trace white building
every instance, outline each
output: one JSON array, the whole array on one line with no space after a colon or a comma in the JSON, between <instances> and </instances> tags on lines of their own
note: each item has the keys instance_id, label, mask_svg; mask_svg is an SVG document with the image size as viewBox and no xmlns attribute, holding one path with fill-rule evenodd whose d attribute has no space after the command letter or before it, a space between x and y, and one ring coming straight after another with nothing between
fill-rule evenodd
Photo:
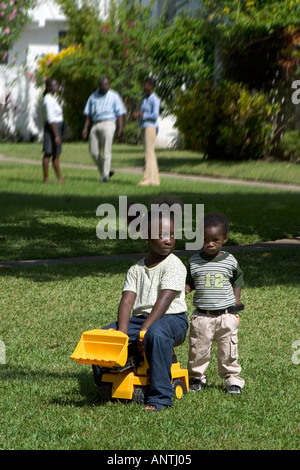
<instances>
[{"instance_id":1,"label":"white building","mask_svg":"<svg viewBox=\"0 0 300 470\"><path fill-rule=\"evenodd\" d=\"M39 0L36 7L30 12L31 22L26 25L20 36L9 53L7 65L0 65L0 103L9 102L9 111L6 124L9 128L11 135L20 135L24 140L29 140L33 137L40 136L42 127L42 119L40 113L40 105L41 90L37 89L32 75L36 67L38 57L50 52L55 53L59 52L59 37L67 28L66 18L55 1L49 0Z\"/></svg>"},{"instance_id":2,"label":"white building","mask_svg":"<svg viewBox=\"0 0 300 470\"><path fill-rule=\"evenodd\" d=\"M21 139L29 140L36 137L41 138L42 133L41 100L41 90L36 87L34 82L33 73L36 67L38 58L48 53L58 53L60 49L59 38L63 35L67 28L66 18L55 0L38 0L35 8L30 11L31 22L26 25L19 39L14 45L8 56L7 65L0 65L0 104L8 103L9 111L2 120L1 126L5 123L11 135L19 135ZM172 119L165 119L160 121L160 130L157 140L157 146L165 147L171 144L176 135ZM176 12L191 4L188 0L168 0L167 11L171 18ZM108 14L110 0L99 0L100 11L103 18ZM164 4L164 0L158 0L153 10L153 15L160 15ZM142 4L148 5L150 0L140 0Z\"/></svg>"}]
</instances>

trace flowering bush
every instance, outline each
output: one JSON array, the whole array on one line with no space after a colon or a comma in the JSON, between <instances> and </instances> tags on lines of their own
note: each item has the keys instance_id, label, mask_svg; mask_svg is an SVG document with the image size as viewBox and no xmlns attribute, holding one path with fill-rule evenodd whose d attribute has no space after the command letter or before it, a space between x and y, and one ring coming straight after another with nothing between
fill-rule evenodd
<instances>
[{"instance_id":1,"label":"flowering bush","mask_svg":"<svg viewBox=\"0 0 300 470\"><path fill-rule=\"evenodd\" d=\"M247 0L227 0L223 1L217 0L201 0L203 7L203 11L208 23L215 28L225 36L229 38L241 33L246 37L246 32L252 33L254 31L266 31L270 32L277 28L284 28L294 24L300 24L300 0L255 0L251 1Z\"/></svg>"},{"instance_id":2,"label":"flowering bush","mask_svg":"<svg viewBox=\"0 0 300 470\"><path fill-rule=\"evenodd\" d=\"M149 54L149 41L154 34L159 34L156 28L152 28L151 15L151 4L147 7L137 4L129 8L131 2L127 1L120 3L112 1L110 16L104 21L100 19L96 12L92 15L90 10L76 6L76 2L60 0L60 4L73 19L77 18L76 24L72 30L72 22L67 36L65 40L68 47L56 55L48 54L40 60L36 76L39 84L49 76L54 76L62 86L60 91L64 107L64 113L66 121L71 128L73 138L80 138L83 125L83 110L89 95L97 89L99 76L109 76L111 87L120 93L127 109L126 124L131 120L133 111L139 107L142 93L141 85L144 78L151 73ZM136 134L131 126L125 125L125 139L133 135L136 142ZM79 16L81 20L81 28L77 29ZM82 34L82 25L84 25L85 34ZM126 128L130 135L126 136ZM134 126L138 127L135 120ZM91 2L86 0L90 6Z\"/></svg>"},{"instance_id":3,"label":"flowering bush","mask_svg":"<svg viewBox=\"0 0 300 470\"><path fill-rule=\"evenodd\" d=\"M203 4L202 14L205 21L206 34L222 45L224 60L233 67L244 58L244 64L236 66L241 70L247 61L257 59L262 61L255 68L255 72L260 71L260 67L264 68L278 65L278 55L280 65L284 66L286 71L294 72L300 64L300 0L255 0L251 1L243 0L228 0L224 1L214 0L201 0ZM230 76L231 79L243 80L243 76L235 77ZM248 74L252 64L246 71L244 75Z\"/></svg>"},{"instance_id":4,"label":"flowering bush","mask_svg":"<svg viewBox=\"0 0 300 470\"><path fill-rule=\"evenodd\" d=\"M56 64L62 60L67 56L72 56L72 55L76 56L76 55L81 53L81 47L80 45L78 46L71 46L62 50L62 51L56 54L52 53L50 53L46 54L43 58L38 61L38 76L44 75L46 77L50 67L52 67Z\"/></svg>"},{"instance_id":5,"label":"flowering bush","mask_svg":"<svg viewBox=\"0 0 300 470\"><path fill-rule=\"evenodd\" d=\"M2 0L0 3L0 63L5 61L9 51L13 44L16 40L24 25L28 20L28 10L34 5L35 1L33 0L25 0L21 1L13 0Z\"/></svg>"}]
</instances>

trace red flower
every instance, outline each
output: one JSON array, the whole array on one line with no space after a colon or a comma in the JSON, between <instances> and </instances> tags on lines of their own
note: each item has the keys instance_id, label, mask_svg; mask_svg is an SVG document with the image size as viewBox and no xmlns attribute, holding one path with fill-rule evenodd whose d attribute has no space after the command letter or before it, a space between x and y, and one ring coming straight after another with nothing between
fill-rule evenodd
<instances>
[{"instance_id":1,"label":"red flower","mask_svg":"<svg viewBox=\"0 0 300 470\"><path fill-rule=\"evenodd\" d=\"M101 29L99 30L104 31L106 31L108 33L110 29L108 25L102 25Z\"/></svg>"}]
</instances>

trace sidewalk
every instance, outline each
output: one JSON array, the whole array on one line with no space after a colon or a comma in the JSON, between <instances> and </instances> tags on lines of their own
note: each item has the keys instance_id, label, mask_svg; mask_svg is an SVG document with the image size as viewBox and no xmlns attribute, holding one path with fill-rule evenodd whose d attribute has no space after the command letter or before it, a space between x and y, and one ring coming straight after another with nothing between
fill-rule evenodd
<instances>
[{"instance_id":1,"label":"sidewalk","mask_svg":"<svg viewBox=\"0 0 300 470\"><path fill-rule=\"evenodd\" d=\"M147 253L127 253L125 254L101 255L64 258L52 259L27 260L0 262L0 269L4 270L13 267L26 267L43 266L62 265L79 264L112 261L121 261L127 259L137 260L142 258ZM263 242L255 244L251 244L228 246L223 247L232 254L240 251L247 251L268 252L269 250L291 248L300 248L300 236L292 239L285 239L273 241ZM174 254L181 256L191 255L199 251L179 250L174 250Z\"/></svg>"}]
</instances>

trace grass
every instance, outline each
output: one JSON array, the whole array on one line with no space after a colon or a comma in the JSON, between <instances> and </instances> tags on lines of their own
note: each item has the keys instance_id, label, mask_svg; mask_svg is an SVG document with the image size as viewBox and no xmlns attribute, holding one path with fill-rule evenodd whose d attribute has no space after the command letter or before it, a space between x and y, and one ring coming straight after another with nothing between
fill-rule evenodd
<instances>
[{"instance_id":1,"label":"grass","mask_svg":"<svg viewBox=\"0 0 300 470\"><path fill-rule=\"evenodd\" d=\"M244 162L224 161L208 161L204 159L202 153L183 150L157 149L156 153L161 171L187 174L218 177L225 178L238 178L259 181L265 181L290 184L296 184L300 185L300 166L294 163L284 162L248 161ZM113 150L113 168L142 167L144 163L143 158L143 150L142 146L134 146L115 144ZM41 160L42 145L38 143L33 144L23 143L17 144L1 143L0 152L8 157L27 158ZM88 145L86 142L64 143L62 158L62 163L72 163L86 165L93 165L92 161L88 151Z\"/></svg>"},{"instance_id":2,"label":"grass","mask_svg":"<svg viewBox=\"0 0 300 470\"><path fill-rule=\"evenodd\" d=\"M246 285L241 295L247 309L242 313L239 337L239 354L246 385L241 398L225 395L218 373L214 349L208 372L210 386L201 394L188 393L182 400L175 401L173 407L160 413L145 413L140 405L133 403L113 402L100 406L90 367L79 364L69 359L83 331L100 327L115 319L125 273L134 260L108 261L101 263L27 267L2 268L0 272L0 346L5 345L5 362L0 364L0 450L69 450L93 449L106 450L138 450L299 449L298 365L292 362L293 343L299 339L299 271L300 253L298 248L269 251L262 252L242 251L236 255L245 274ZM216 210L227 213L231 224L229 245L299 236L298 210L300 193L296 191L188 181L163 177L160 188L137 188L138 176L118 172L107 186L98 184L96 171L64 167L65 185L41 184L41 166L1 162L1 191L0 260L37 259L144 251L144 241L118 240L99 241L95 232L98 221L96 210L99 204L106 202L117 205L119 195L127 195L129 201L149 204L153 197L165 192L181 198L184 203L203 203L206 211ZM41 159L41 147L35 144L1 145L0 153L18 157ZM115 167L142 165L142 149L126 149L120 145ZM65 161L91 164L85 144L64 146ZM188 345L186 340L176 351L183 368L187 363ZM176 163L182 158L173 153L166 163L176 169ZM189 315L192 311L192 296L187 298ZM283 164L278 175L279 180L285 173ZM177 248L184 248L184 241L178 241Z\"/></svg>"},{"instance_id":3,"label":"grass","mask_svg":"<svg viewBox=\"0 0 300 470\"><path fill-rule=\"evenodd\" d=\"M239 359L246 384L241 397L232 397L225 394L218 374L214 348L208 372L209 386L200 394L190 393L175 402L173 407L158 413L146 413L135 403L113 402L103 405L99 404L90 366L79 364L69 359L83 331L102 326L115 317L124 277L133 260L91 264L45 267L13 268L0 272L0 309L1 313L0 336L6 347L6 364L0 364L0 449L20 450L87 449L110 450L192 450L244 449L295 450L299 448L298 393L299 365L292 364L293 342L299 339L299 273L300 253L297 248L263 253L241 252L236 255L244 271L246 284L241 295L247 309L242 313L239 335ZM175 350L183 368L186 364L188 349L187 341ZM187 297L189 315L192 311L192 297Z\"/></svg>"},{"instance_id":4,"label":"grass","mask_svg":"<svg viewBox=\"0 0 300 470\"><path fill-rule=\"evenodd\" d=\"M229 244L251 243L282 238L290 238L299 235L298 213L299 199L299 192L295 191L206 182L188 181L181 178L174 179L161 176L161 187L142 188L137 186L140 176L116 172L110 183L106 185L99 184L96 169L90 170L71 168L64 168L63 173L67 183L58 186L52 174L52 185L41 184L41 165L31 165L9 162L0 162L1 174L1 189L0 200L1 212L0 235L0 261L54 258L144 251L145 245L143 241L121 240L99 240L96 235L96 228L100 219L96 216L96 209L100 204L109 203L118 209L119 195L127 195L128 202L136 202L149 205L152 199L162 193L168 193L180 198L186 204L204 204L206 212L216 210L224 213L230 218L231 228ZM178 240L178 249L185 249L185 240ZM38 149L32 143L29 148ZM74 154L68 154L70 159ZM124 158L129 158L128 152Z\"/></svg>"}]
</instances>

